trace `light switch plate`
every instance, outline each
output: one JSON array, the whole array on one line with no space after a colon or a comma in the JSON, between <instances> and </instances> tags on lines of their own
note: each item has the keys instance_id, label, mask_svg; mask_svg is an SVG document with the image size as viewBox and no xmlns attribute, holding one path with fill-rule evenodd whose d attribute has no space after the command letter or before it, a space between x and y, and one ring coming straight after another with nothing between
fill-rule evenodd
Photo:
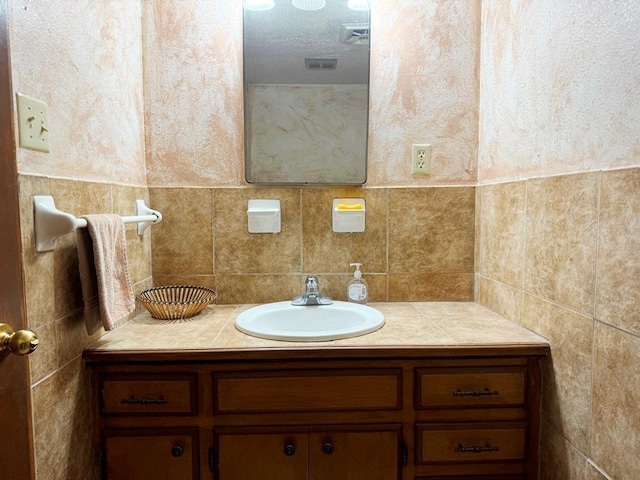
<instances>
[{"instance_id":1,"label":"light switch plate","mask_svg":"<svg viewBox=\"0 0 640 480\"><path fill-rule=\"evenodd\" d=\"M44 152L50 152L47 108L47 104L41 101L25 95L17 93L17 99L19 130L19 143L21 147L32 149Z\"/></svg>"}]
</instances>

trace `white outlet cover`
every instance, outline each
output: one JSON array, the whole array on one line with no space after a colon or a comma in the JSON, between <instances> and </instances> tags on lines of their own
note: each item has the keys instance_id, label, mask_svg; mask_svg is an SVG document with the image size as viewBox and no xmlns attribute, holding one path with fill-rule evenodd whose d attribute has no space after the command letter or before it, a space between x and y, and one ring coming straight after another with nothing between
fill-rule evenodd
<instances>
[{"instance_id":1,"label":"white outlet cover","mask_svg":"<svg viewBox=\"0 0 640 480\"><path fill-rule=\"evenodd\" d=\"M25 95L17 93L17 103L19 130L19 141L20 147L46 152L50 152L49 141L48 119L47 104L41 101Z\"/></svg>"},{"instance_id":2,"label":"white outlet cover","mask_svg":"<svg viewBox=\"0 0 640 480\"><path fill-rule=\"evenodd\" d=\"M411 173L415 175L418 174L422 174L426 175L430 174L431 164L431 144L412 144L411 167ZM421 157L421 152L425 153Z\"/></svg>"}]
</instances>

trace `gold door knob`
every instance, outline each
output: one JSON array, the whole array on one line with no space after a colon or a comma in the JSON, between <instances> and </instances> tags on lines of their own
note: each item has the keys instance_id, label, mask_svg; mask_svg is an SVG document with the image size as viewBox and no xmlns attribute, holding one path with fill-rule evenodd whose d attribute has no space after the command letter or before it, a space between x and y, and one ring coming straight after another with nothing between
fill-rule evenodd
<instances>
[{"instance_id":1,"label":"gold door knob","mask_svg":"<svg viewBox=\"0 0 640 480\"><path fill-rule=\"evenodd\" d=\"M39 343L39 339L35 333L29 330L19 330L15 332L13 330L8 324L0 323L0 351L8 350L17 355L23 355L32 353L37 347Z\"/></svg>"}]
</instances>

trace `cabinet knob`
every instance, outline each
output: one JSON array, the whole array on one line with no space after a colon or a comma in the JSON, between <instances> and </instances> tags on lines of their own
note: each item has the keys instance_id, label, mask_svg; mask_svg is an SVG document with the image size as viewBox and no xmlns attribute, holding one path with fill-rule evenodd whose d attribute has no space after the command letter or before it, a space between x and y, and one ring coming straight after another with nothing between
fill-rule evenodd
<instances>
[{"instance_id":1,"label":"cabinet knob","mask_svg":"<svg viewBox=\"0 0 640 480\"><path fill-rule=\"evenodd\" d=\"M184 453L184 449L183 447L179 445L176 445L172 447L171 452L172 456L176 458L177 458L181 457Z\"/></svg>"},{"instance_id":2,"label":"cabinet knob","mask_svg":"<svg viewBox=\"0 0 640 480\"><path fill-rule=\"evenodd\" d=\"M325 442L322 446L322 450L325 454L329 455L333 453L334 451L334 445L330 442Z\"/></svg>"},{"instance_id":3,"label":"cabinet knob","mask_svg":"<svg viewBox=\"0 0 640 480\"><path fill-rule=\"evenodd\" d=\"M286 444L283 449L284 454L287 456L292 456L294 455L296 450L294 445L290 444Z\"/></svg>"}]
</instances>

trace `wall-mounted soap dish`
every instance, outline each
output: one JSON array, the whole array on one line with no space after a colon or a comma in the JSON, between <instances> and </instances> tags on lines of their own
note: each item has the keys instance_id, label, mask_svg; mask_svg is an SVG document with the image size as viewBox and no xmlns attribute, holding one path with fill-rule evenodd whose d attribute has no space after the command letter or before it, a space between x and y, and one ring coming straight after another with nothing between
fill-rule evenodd
<instances>
[{"instance_id":1,"label":"wall-mounted soap dish","mask_svg":"<svg viewBox=\"0 0 640 480\"><path fill-rule=\"evenodd\" d=\"M334 232L343 233L356 233L365 231L365 225L366 207L364 198L337 198L333 200L332 216L333 220L332 224Z\"/></svg>"},{"instance_id":2,"label":"wall-mounted soap dish","mask_svg":"<svg viewBox=\"0 0 640 480\"><path fill-rule=\"evenodd\" d=\"M248 229L249 233L279 233L281 230L281 217L280 200L276 199L255 199L248 201L248 207L247 211L248 221Z\"/></svg>"}]
</instances>

